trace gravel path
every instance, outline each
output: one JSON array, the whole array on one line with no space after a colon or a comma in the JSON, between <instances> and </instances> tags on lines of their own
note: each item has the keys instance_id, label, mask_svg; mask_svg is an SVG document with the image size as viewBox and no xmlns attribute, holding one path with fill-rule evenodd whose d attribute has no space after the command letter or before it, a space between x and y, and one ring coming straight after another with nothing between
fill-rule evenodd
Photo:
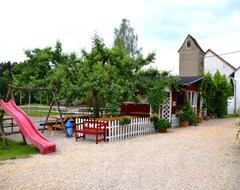
<instances>
[{"instance_id":1,"label":"gravel path","mask_svg":"<svg viewBox=\"0 0 240 190\"><path fill-rule=\"evenodd\" d=\"M240 190L240 142L235 139L237 129L235 123L239 121L239 118L231 119L217 119L204 122L197 127L193 127L171 129L165 134L156 133L144 136L111 143L100 142L97 146L94 141L82 140L75 142L74 138L66 138L64 134L59 131L52 138L48 130L44 133L47 137L53 140L57 145L57 152L45 155L36 155L32 157L23 159L11 160L0 162L0 189L42 189L81 189L85 190L94 189L120 189L118 190L127 189L144 189L178 190L182 189L193 190L201 189L206 190Z\"/></svg>"}]
</instances>

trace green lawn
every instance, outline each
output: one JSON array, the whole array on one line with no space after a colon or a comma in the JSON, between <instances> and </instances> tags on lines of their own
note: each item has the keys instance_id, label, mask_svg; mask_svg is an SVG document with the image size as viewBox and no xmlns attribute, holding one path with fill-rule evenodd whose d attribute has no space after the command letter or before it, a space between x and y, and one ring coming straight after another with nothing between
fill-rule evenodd
<instances>
[{"instance_id":1,"label":"green lawn","mask_svg":"<svg viewBox=\"0 0 240 190\"><path fill-rule=\"evenodd\" d=\"M28 157L34 154L39 154L39 149L32 145L26 145L22 142L17 142L9 139L7 140L9 147L9 149L5 149L4 147L3 140L4 139L0 138L0 160L4 160L11 159L21 158Z\"/></svg>"},{"instance_id":2,"label":"green lawn","mask_svg":"<svg viewBox=\"0 0 240 190\"><path fill-rule=\"evenodd\" d=\"M36 104L31 104L31 105L29 108L28 105L22 106L20 106L20 110L21 108L27 115L35 117L46 117L48 113L49 109L50 108L44 105ZM59 115L59 113L55 111L54 113L53 109L50 114L50 116L54 116Z\"/></svg>"},{"instance_id":3,"label":"green lawn","mask_svg":"<svg viewBox=\"0 0 240 190\"><path fill-rule=\"evenodd\" d=\"M235 118L240 116L238 115L228 115L224 116L224 118Z\"/></svg>"},{"instance_id":4,"label":"green lawn","mask_svg":"<svg viewBox=\"0 0 240 190\"><path fill-rule=\"evenodd\" d=\"M24 145L24 143L22 142L17 142L9 139L7 140L9 147L9 149L5 149L4 147L3 140L0 136L0 160L13 159L19 158L28 157L34 154L39 154L39 149L32 145ZM36 107L39 105L33 105L30 109L27 107L21 108L22 110L26 112L28 116L36 116L45 118L47 116L48 108L42 108L42 112ZM50 116L58 115L59 114L55 112L51 112ZM7 115L6 112L4 115L8 116Z\"/></svg>"}]
</instances>

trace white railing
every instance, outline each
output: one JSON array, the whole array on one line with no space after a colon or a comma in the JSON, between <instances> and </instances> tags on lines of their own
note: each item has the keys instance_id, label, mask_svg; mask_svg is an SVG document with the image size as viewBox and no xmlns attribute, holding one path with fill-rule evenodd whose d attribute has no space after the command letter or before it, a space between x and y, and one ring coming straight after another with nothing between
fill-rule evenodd
<instances>
[{"instance_id":1,"label":"white railing","mask_svg":"<svg viewBox=\"0 0 240 190\"><path fill-rule=\"evenodd\" d=\"M48 113L48 112L50 108L50 106L33 105L32 105L23 105L19 106L21 109L28 110L30 112L31 110L34 111L40 112L44 112ZM59 108L61 112L65 113L66 111L67 113L67 109L66 107L60 106ZM52 108L51 112L55 112L58 113L58 111L57 106L52 106Z\"/></svg>"},{"instance_id":2,"label":"white railing","mask_svg":"<svg viewBox=\"0 0 240 190\"><path fill-rule=\"evenodd\" d=\"M93 113L93 108L89 107L80 107L78 108L72 109L67 111L67 113L81 114L92 115Z\"/></svg>"},{"instance_id":3,"label":"white railing","mask_svg":"<svg viewBox=\"0 0 240 190\"><path fill-rule=\"evenodd\" d=\"M107 134L107 139L109 142L121 140L125 139L148 134L155 132L155 130L152 123L149 118L133 118L135 119L131 119L131 123L126 125L119 125L119 121L117 120L112 121L108 121ZM79 118L76 120L76 127L81 127L81 125L77 125L88 119L86 119ZM87 140L88 139L95 140L95 135L86 135Z\"/></svg>"},{"instance_id":4,"label":"white railing","mask_svg":"<svg viewBox=\"0 0 240 190\"><path fill-rule=\"evenodd\" d=\"M119 125L119 121L110 121L109 120L107 130L108 128L108 133L107 137L108 141L112 142L113 141L121 140L134 137L143 135L151 133L155 131L154 127L153 129L153 125L150 121L149 118L134 118L136 119L131 119L131 123L126 125Z\"/></svg>"}]
</instances>

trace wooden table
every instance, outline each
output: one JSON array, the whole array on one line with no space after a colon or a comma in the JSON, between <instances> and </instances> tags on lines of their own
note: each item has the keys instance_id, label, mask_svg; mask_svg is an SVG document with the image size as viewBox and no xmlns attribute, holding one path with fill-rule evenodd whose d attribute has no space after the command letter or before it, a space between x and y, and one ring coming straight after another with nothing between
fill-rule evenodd
<instances>
[{"instance_id":1,"label":"wooden table","mask_svg":"<svg viewBox=\"0 0 240 190\"><path fill-rule=\"evenodd\" d=\"M78 114L74 114L72 115L64 115L62 116L63 120L63 123L65 124L70 120L73 124L75 129L76 123L76 119L79 118L84 118L89 119L89 115ZM65 129L63 125L62 127L61 119L60 116L52 116L48 118L51 118L56 121L48 122L47 121L47 125L49 130L53 130L53 126L56 130L56 128L64 130Z\"/></svg>"}]
</instances>

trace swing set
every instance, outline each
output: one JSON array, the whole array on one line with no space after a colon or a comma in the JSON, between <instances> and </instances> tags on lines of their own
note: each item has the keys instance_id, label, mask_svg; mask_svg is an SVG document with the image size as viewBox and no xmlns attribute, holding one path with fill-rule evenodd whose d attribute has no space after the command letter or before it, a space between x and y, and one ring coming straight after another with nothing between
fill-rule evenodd
<instances>
[{"instance_id":1,"label":"swing set","mask_svg":"<svg viewBox=\"0 0 240 190\"><path fill-rule=\"evenodd\" d=\"M21 87L17 87L9 86L7 94L5 100L6 102L10 100L11 99L15 102L16 102L14 96L14 91L28 91L29 93L29 105L30 103L30 92L35 91L43 91L47 92L52 93L52 98L51 102L45 121L40 123L40 126L42 126L42 133L43 133L48 122L49 117L54 104L56 105L57 110L60 117L60 121L63 127L64 125L62 114L57 100L56 95L57 90L56 89L44 88L39 88ZM2 108L1 112L2 112L0 116L0 137L2 137L4 145L4 146L7 150L9 147L8 145L6 136L18 133L22 133L20 131L13 131L13 127L18 125L16 125L13 121L13 118L4 118L4 114L5 112ZM2 124L7 120L10 120L10 124L6 125ZM10 126L12 130L7 132L6 133L5 128L9 128ZM26 140L23 134L22 135L22 137L25 144L27 144Z\"/></svg>"}]
</instances>

